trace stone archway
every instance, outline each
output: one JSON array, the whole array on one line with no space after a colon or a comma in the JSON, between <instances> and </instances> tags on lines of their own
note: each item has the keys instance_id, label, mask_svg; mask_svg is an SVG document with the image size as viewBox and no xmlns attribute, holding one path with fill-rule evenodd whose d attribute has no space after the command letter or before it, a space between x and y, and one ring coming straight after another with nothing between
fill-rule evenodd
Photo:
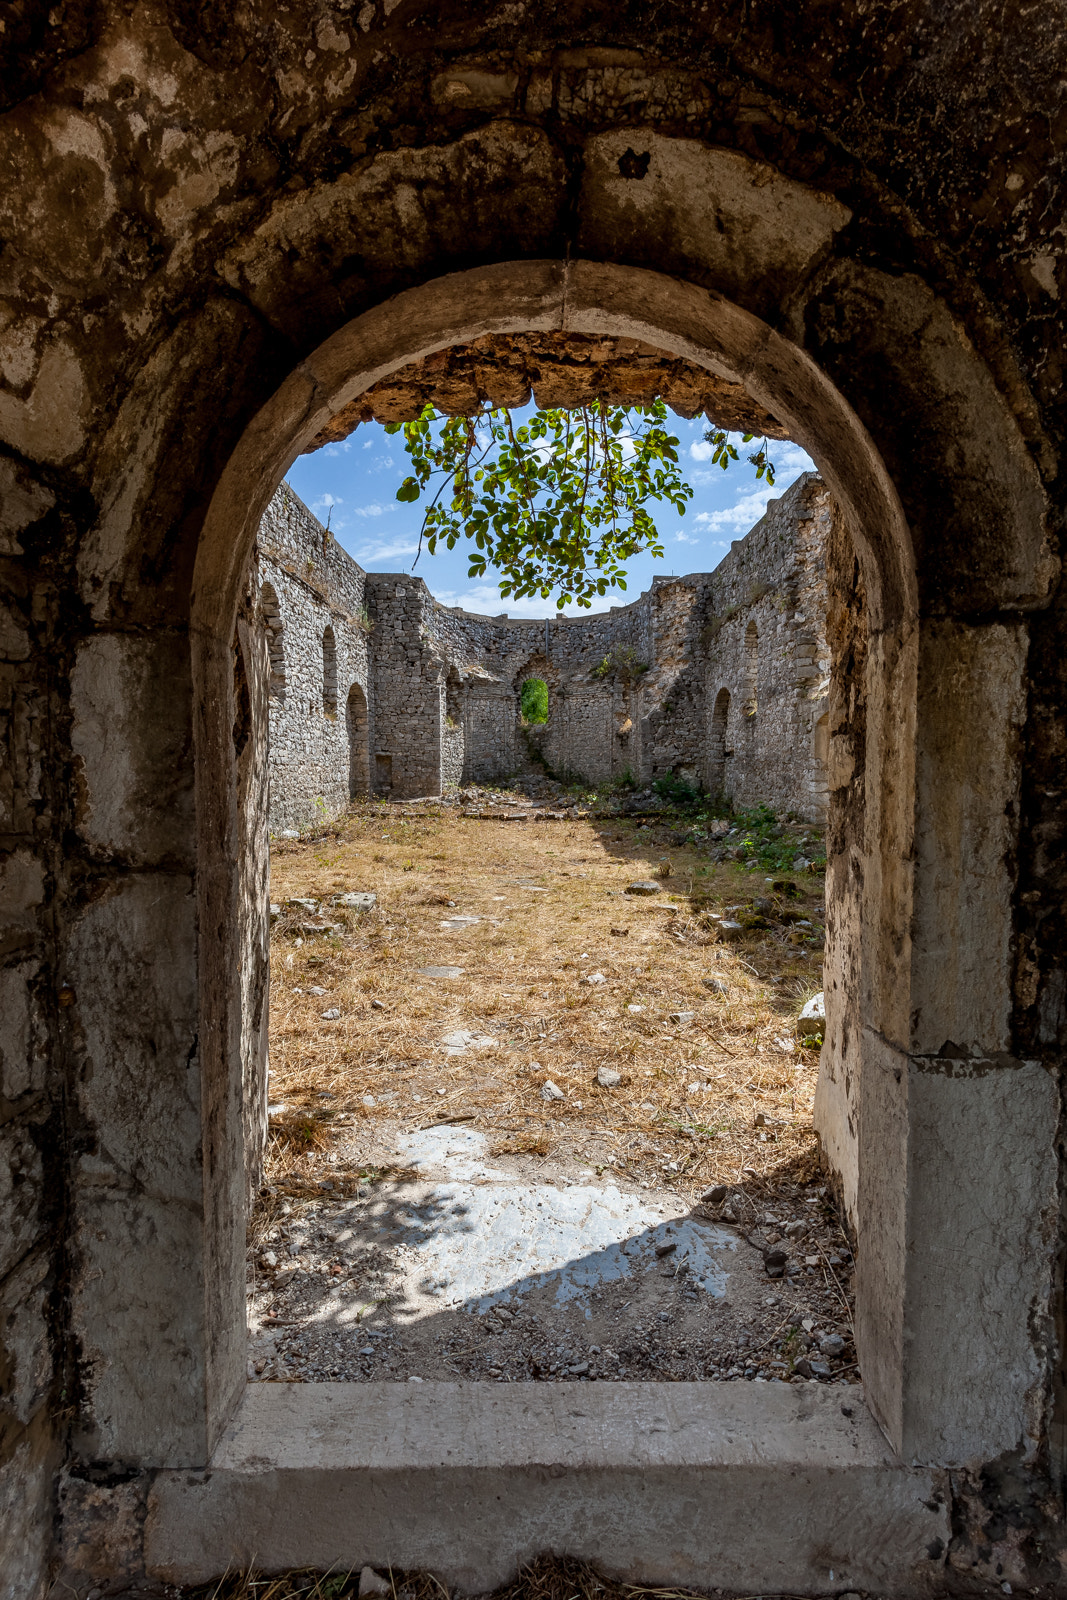
<instances>
[{"instance_id":1,"label":"stone archway","mask_svg":"<svg viewBox=\"0 0 1067 1600\"><path fill-rule=\"evenodd\" d=\"M862 796L837 789L839 829L870 838L863 895L843 891L831 862L830 877L837 909L827 961L831 1069L822 1096L822 1129L862 1243L858 1333L871 1406L898 1448L925 1457L966 1451L965 1438L990 1448L1000 1425L973 1388L959 1394L943 1371L941 1396L912 1405L917 1347L944 1335L933 1303L909 1321L916 1258L900 1255L913 1201L900 1166L891 1171L885 1157L888 1127L897 1127L917 1161L924 1130L904 1109L933 1081L925 1060L944 1038L962 1034L978 1052L1003 1047L1010 981L1004 899L981 890L981 917L971 887L954 899L944 875L963 838L939 798L946 773L922 753L948 744L960 783L968 769L965 704L992 694L1006 707L1018 692L1022 661L1003 633L920 625L912 541L896 492L868 433L834 386L802 352L748 313L690 284L626 267L582 261L571 263L535 262L470 271L406 292L337 333L292 376L259 416L224 471L205 523L197 570L199 671L205 705L219 704L217 638L222 636L240 556L280 467L360 391L408 361L487 332L532 326L641 338L736 380L772 411L813 456L849 520L868 596L872 646L866 683L865 785ZM928 917L949 921L974 949L973 966L955 958L947 988L909 953L943 947ZM201 802L210 815L225 793L226 762L200 759ZM958 704L929 693L948 651L957 663ZM837 1017L859 1003L860 1043L833 1044ZM988 791L957 800L979 828L991 826ZM1032 1081L1029 1116L1047 1116L1040 1075ZM886 1060L899 1060L899 1098L886 1093ZM994 764L1007 791L1014 786L1005 743ZM1001 1089L996 1089L973 1113L991 1117ZM845 966L859 944L863 976ZM1032 1223L1002 1218L1013 1233ZM222 729L204 748L223 749ZM996 1316L1005 1328L1013 1315L1005 1306ZM901 865L916 850L917 872ZM1003 816L1004 788L993 809Z\"/></svg>"},{"instance_id":2,"label":"stone archway","mask_svg":"<svg viewBox=\"0 0 1067 1600\"><path fill-rule=\"evenodd\" d=\"M709 734L707 786L713 795L727 794L727 768L730 704L730 693L723 687L714 698Z\"/></svg>"},{"instance_id":3,"label":"stone archway","mask_svg":"<svg viewBox=\"0 0 1067 1600\"><path fill-rule=\"evenodd\" d=\"M825 1142L862 1238L860 1335L871 1407L905 1458L944 1465L1020 1452L1030 1462L1049 1444L1055 1359L1050 1325L1058 959L1042 933L1060 710L1056 618L1038 616L1054 585L1040 474L1056 455L1046 404L1057 257L1015 192L1043 168L978 170L942 152L983 147L905 65L888 71L867 16L842 19L842 56L803 5L788 38L757 18L682 18L657 61L619 8L555 53L550 8L535 24L545 61L470 66L471 21L419 51L409 2L367 25L390 34L390 92L379 94L359 36L349 57L298 27L282 71L243 30L149 27L133 13L59 71L43 45L13 126L18 167L42 174L6 227L13 273L29 273L0 405L4 510L22 556L5 642L18 682L10 871L18 893L11 1016L41 1017L61 1089L50 1113L79 1140L47 1150L62 1220L48 1240L65 1293L47 1334L78 1369L73 1454L118 1472L205 1465L243 1390L243 1090L253 1000L236 983L257 886L243 871L231 653L239 587L260 510L291 459L361 392L412 361L492 331L635 338L699 363L765 407L815 455L854 533L872 608L868 665L831 709L830 1023L820 1118ZM884 154L886 115L913 93L949 136ZM133 179L146 109L181 151L155 181ZM46 1394L24 1447L37 1485L63 1448ZM796 1586L826 1593L818 1524ZM528 1477L501 1498L556 1529L551 1506L532 1512ZM869 61L870 111L845 88ZM778 1575L750 1567L735 1587L774 1588ZM928 1478L903 1493L934 1504L945 1483ZM48 728L45 788L28 751ZM52 603L31 613L21 564ZM144 228L120 210L134 186ZM37 1116L36 1092L19 1098L18 1118ZM848 652L847 605L834 648ZM38 1143L27 1135L27 1194ZM571 1548L596 1553L579 1525Z\"/></svg>"},{"instance_id":4,"label":"stone archway","mask_svg":"<svg viewBox=\"0 0 1067 1600\"><path fill-rule=\"evenodd\" d=\"M349 794L352 799L370 794L369 716L366 696L359 683L352 683L346 702L346 726L349 748Z\"/></svg>"}]
</instances>

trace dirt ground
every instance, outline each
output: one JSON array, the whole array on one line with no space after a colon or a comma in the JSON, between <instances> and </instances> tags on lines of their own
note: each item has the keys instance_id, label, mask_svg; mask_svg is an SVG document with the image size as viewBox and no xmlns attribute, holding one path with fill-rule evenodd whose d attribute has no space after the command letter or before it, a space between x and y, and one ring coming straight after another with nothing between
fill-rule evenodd
<instances>
[{"instance_id":1,"label":"dirt ground","mask_svg":"<svg viewBox=\"0 0 1067 1600\"><path fill-rule=\"evenodd\" d=\"M138 1585L113 1600L183 1600L273 1600L358 1600L363 1573L372 1578L363 1595L381 1595L384 1600L449 1600L449 1592L438 1575L424 1571L404 1572L391 1567L375 1577L369 1570L319 1572L300 1570L279 1574L234 1571L205 1585L181 1589L167 1584ZM587 1563L564 1556L542 1555L520 1568L515 1577L483 1600L692 1600L702 1591L621 1582ZM723 1591L717 1588L712 1593L719 1597Z\"/></svg>"},{"instance_id":2,"label":"dirt ground","mask_svg":"<svg viewBox=\"0 0 1067 1600\"><path fill-rule=\"evenodd\" d=\"M796 1010L821 984L823 879L810 871L771 875L722 857L730 836L697 840L677 816L621 816L615 802L584 807L546 787L536 806L528 793L466 791L450 803L365 804L320 838L278 841L272 857L271 1126L267 1179L250 1235L250 1375L267 1381L467 1378L487 1381L721 1378L856 1382L851 1321L851 1254L818 1171L810 1116L819 1054L796 1039ZM377 896L371 910L339 901L359 892ZM627 892L638 881L658 883L657 893Z\"/></svg>"}]
</instances>

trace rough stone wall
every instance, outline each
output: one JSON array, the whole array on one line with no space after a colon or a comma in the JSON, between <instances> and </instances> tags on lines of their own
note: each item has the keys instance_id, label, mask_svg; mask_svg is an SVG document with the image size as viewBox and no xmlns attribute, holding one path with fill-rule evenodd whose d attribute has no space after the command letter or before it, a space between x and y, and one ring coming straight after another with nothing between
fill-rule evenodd
<instances>
[{"instance_id":1,"label":"rough stone wall","mask_svg":"<svg viewBox=\"0 0 1067 1600\"><path fill-rule=\"evenodd\" d=\"M254 583L258 599L258 624L270 654L270 828L277 833L302 826L316 815L335 815L355 792L366 789L367 750L354 746L349 700L354 688L369 703L368 656L366 624L367 578L286 484L272 498L259 528ZM335 679L328 699L323 644L327 629L333 630ZM361 746L370 736L369 724L357 729Z\"/></svg>"},{"instance_id":2,"label":"rough stone wall","mask_svg":"<svg viewBox=\"0 0 1067 1600\"><path fill-rule=\"evenodd\" d=\"M440 351L378 383L339 413L308 447L308 451L345 439L361 421L396 422L410 419L429 403L444 415L471 415L484 405L521 407L534 397L538 406L572 408L609 394L613 403L642 404L660 396L680 415L692 418L702 412L718 427L777 438L787 437L780 424L738 385L635 339L598 338L573 333L564 341L549 335L486 336L470 344Z\"/></svg>"},{"instance_id":3,"label":"rough stone wall","mask_svg":"<svg viewBox=\"0 0 1067 1600\"><path fill-rule=\"evenodd\" d=\"M829 664L825 636L825 544L834 514L829 493L813 473L792 485L713 573L658 579L631 605L585 616L532 621L477 615L438 604L420 579L405 574L363 574L286 487L274 499L259 534L259 583L272 582L283 631L268 644L276 658L281 637L287 683L271 697L271 825L276 831L340 809L349 799L350 744L343 725L323 712L321 638L328 618L337 640L339 682L354 670L370 701L371 791L400 798L439 792L443 784L500 781L538 762L559 775L605 783L628 772L640 784L674 772L746 805L763 801L812 821L825 816L824 753L816 749L816 733L825 714ZM548 724L523 728L519 712L522 682L541 677L549 688ZM715 704L725 690L731 710L721 740L714 725ZM366 604L372 626L369 636L352 622L353 611ZM760 637L755 662L745 648L752 626Z\"/></svg>"},{"instance_id":4,"label":"rough stone wall","mask_svg":"<svg viewBox=\"0 0 1067 1600\"><path fill-rule=\"evenodd\" d=\"M868 611L865 588L856 552L840 517L831 518L825 553L828 590L827 633L831 656L826 775L829 799L827 823L827 943L822 986L828 997L827 1020L815 1105L815 1122L826 1163L850 1225L856 1231L859 1176L858 1094L861 1054L862 924L866 812L865 793L868 645Z\"/></svg>"},{"instance_id":5,"label":"rough stone wall","mask_svg":"<svg viewBox=\"0 0 1067 1600\"><path fill-rule=\"evenodd\" d=\"M827 489L814 474L807 474L768 507L766 515L730 552L713 574L713 610L709 618L705 699L707 711L706 760L702 775L710 790L721 789L741 806L765 803L782 812L794 810L805 820L824 820L827 811L825 767L830 660L827 634L826 550L830 532L838 518ZM715 709L723 692L730 698L723 734L716 725Z\"/></svg>"},{"instance_id":6,"label":"rough stone wall","mask_svg":"<svg viewBox=\"0 0 1067 1600\"><path fill-rule=\"evenodd\" d=\"M434 603L422 581L405 574L367 574L367 591L374 628L371 635L373 716L372 791L401 798L440 793L442 778L442 738L445 714L444 676L447 664L433 648L429 635L429 616Z\"/></svg>"},{"instance_id":7,"label":"rough stone wall","mask_svg":"<svg viewBox=\"0 0 1067 1600\"><path fill-rule=\"evenodd\" d=\"M26 673L29 639L7 624L0 647L7 658L0 666L0 730L4 753L0 765L0 943L0 1293L0 1553L0 1594L31 1594L45 1566L52 1538L52 1480L61 1457L52 1419L56 1379L51 1348L57 1290L57 1225L63 1213L65 1184L56 1160L62 1132L61 1105L41 1015L41 992L56 983L34 922L47 887L46 875L32 854L33 835L47 815L49 796L40 766L43 687Z\"/></svg>"},{"instance_id":8,"label":"rough stone wall","mask_svg":"<svg viewBox=\"0 0 1067 1600\"><path fill-rule=\"evenodd\" d=\"M260 1183L267 1128L267 1071L269 1012L269 689L271 666L267 636L259 622L259 596L254 563L238 618L234 652L234 711L233 742L237 768L237 825L239 846L244 867L240 884L238 908L241 987L241 1044L244 1145L246 1186L250 1202Z\"/></svg>"}]
</instances>

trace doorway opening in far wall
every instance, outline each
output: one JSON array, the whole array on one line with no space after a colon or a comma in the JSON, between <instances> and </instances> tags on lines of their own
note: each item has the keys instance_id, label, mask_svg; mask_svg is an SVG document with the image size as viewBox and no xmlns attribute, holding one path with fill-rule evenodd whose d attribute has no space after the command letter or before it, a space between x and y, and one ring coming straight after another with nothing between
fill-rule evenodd
<instances>
[{"instance_id":1,"label":"doorway opening in far wall","mask_svg":"<svg viewBox=\"0 0 1067 1600\"><path fill-rule=\"evenodd\" d=\"M547 683L542 678L530 677L523 682L520 694L520 710L523 721L528 724L544 724L548 722L549 700Z\"/></svg>"},{"instance_id":2,"label":"doorway opening in far wall","mask_svg":"<svg viewBox=\"0 0 1067 1600\"><path fill-rule=\"evenodd\" d=\"M260 605L268 647L270 671L268 693L270 699L280 702L285 700L286 678L284 644L284 625L277 593L271 584L264 582L260 595Z\"/></svg>"},{"instance_id":3,"label":"doorway opening in far wall","mask_svg":"<svg viewBox=\"0 0 1067 1600\"><path fill-rule=\"evenodd\" d=\"M353 683L349 693L346 708L346 723L349 751L349 796L354 799L369 792L369 730L367 700L360 684Z\"/></svg>"},{"instance_id":4,"label":"doorway opening in far wall","mask_svg":"<svg viewBox=\"0 0 1067 1600\"><path fill-rule=\"evenodd\" d=\"M746 629L744 644L745 659L744 702L743 710L746 717L753 717L756 713L758 705L758 675L759 657L757 624L750 620Z\"/></svg>"},{"instance_id":5,"label":"doorway opening in far wall","mask_svg":"<svg viewBox=\"0 0 1067 1600\"><path fill-rule=\"evenodd\" d=\"M712 794L722 794L726 788L727 733L730 707L730 693L724 688L719 691L714 703L710 736L709 765L709 788Z\"/></svg>"}]
</instances>

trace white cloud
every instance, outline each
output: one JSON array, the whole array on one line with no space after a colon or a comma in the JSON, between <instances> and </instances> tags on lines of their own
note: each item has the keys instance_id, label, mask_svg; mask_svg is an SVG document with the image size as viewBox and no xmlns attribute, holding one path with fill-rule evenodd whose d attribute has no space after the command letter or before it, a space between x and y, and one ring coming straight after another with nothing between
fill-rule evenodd
<instances>
[{"instance_id":1,"label":"white cloud","mask_svg":"<svg viewBox=\"0 0 1067 1600\"><path fill-rule=\"evenodd\" d=\"M362 517L378 517L385 514L390 510L395 508L375 502L367 505L355 508L355 515Z\"/></svg>"},{"instance_id":2,"label":"white cloud","mask_svg":"<svg viewBox=\"0 0 1067 1600\"><path fill-rule=\"evenodd\" d=\"M798 445L790 441L779 443L775 441L768 441L768 454L775 467L776 474L798 474L805 471L813 471L817 470L809 455Z\"/></svg>"},{"instance_id":3,"label":"white cloud","mask_svg":"<svg viewBox=\"0 0 1067 1600\"><path fill-rule=\"evenodd\" d=\"M372 448L375 442L373 437L369 437L365 440L362 448L366 450Z\"/></svg>"},{"instance_id":4,"label":"white cloud","mask_svg":"<svg viewBox=\"0 0 1067 1600\"><path fill-rule=\"evenodd\" d=\"M762 487L758 490L742 496L732 506L718 511L698 513L694 520L697 526L715 531L734 532L740 534L747 533L764 514L768 499L774 497L775 490Z\"/></svg>"},{"instance_id":5,"label":"white cloud","mask_svg":"<svg viewBox=\"0 0 1067 1600\"><path fill-rule=\"evenodd\" d=\"M694 545L699 544L701 540L682 532L675 535L675 542Z\"/></svg>"},{"instance_id":6,"label":"white cloud","mask_svg":"<svg viewBox=\"0 0 1067 1600\"><path fill-rule=\"evenodd\" d=\"M312 502L310 509L316 513L344 504L342 499L328 492L324 492L318 499Z\"/></svg>"},{"instance_id":7,"label":"white cloud","mask_svg":"<svg viewBox=\"0 0 1067 1600\"><path fill-rule=\"evenodd\" d=\"M698 461L709 460L713 454L714 446L705 440L701 439L690 444L689 454L692 459Z\"/></svg>"},{"instance_id":8,"label":"white cloud","mask_svg":"<svg viewBox=\"0 0 1067 1600\"><path fill-rule=\"evenodd\" d=\"M559 615L553 596L546 600L536 597L517 599L513 597L502 597L496 585L485 583L472 585L464 591L432 590L436 599L444 606L460 606L464 609L482 615L496 616L505 612L511 617L523 619L537 619ZM616 596L597 598L593 607L594 612L607 610L610 605L627 603L626 596L621 594ZM580 607L571 606L564 609L563 615L588 615Z\"/></svg>"},{"instance_id":9,"label":"white cloud","mask_svg":"<svg viewBox=\"0 0 1067 1600\"><path fill-rule=\"evenodd\" d=\"M419 550L418 541L400 537L391 541L385 540L358 548L354 553L355 559L361 564L365 565L394 559L399 556L413 556Z\"/></svg>"}]
</instances>

